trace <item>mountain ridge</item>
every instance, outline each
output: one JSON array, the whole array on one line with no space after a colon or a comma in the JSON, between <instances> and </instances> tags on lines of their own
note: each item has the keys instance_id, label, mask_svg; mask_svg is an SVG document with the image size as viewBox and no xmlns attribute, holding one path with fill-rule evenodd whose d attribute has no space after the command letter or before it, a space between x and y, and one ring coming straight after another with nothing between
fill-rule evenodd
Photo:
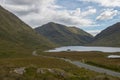
<instances>
[{"instance_id":1,"label":"mountain ridge","mask_svg":"<svg viewBox=\"0 0 120 80\"><path fill-rule=\"evenodd\" d=\"M53 43L51 42L43 36L39 34L28 25L26 24L15 15L10 12L2 7L1 5L0 8L0 40L1 48L0 46L1 51L4 51L4 53L7 49L8 53L10 51L20 52L16 49L20 48L23 49L23 52L26 48L28 51L28 49L30 50L38 48L44 49L51 48L53 47Z\"/></svg>"},{"instance_id":2,"label":"mountain ridge","mask_svg":"<svg viewBox=\"0 0 120 80\"><path fill-rule=\"evenodd\" d=\"M93 36L82 30L74 27L68 27L64 25L52 22L50 22L46 24L39 27L35 28L36 31L44 36L54 43L55 43L62 46L78 45L83 45L83 44L88 42L89 40L93 38ZM76 34L75 31L78 32L80 32ZM74 31L71 30L75 29L74 30Z\"/></svg>"},{"instance_id":3,"label":"mountain ridge","mask_svg":"<svg viewBox=\"0 0 120 80\"><path fill-rule=\"evenodd\" d=\"M120 22L118 22L108 27L102 31L97 35L95 37L92 43L92 45L99 46L107 46L116 47L120 47L120 35L119 37L120 31Z\"/></svg>"}]
</instances>

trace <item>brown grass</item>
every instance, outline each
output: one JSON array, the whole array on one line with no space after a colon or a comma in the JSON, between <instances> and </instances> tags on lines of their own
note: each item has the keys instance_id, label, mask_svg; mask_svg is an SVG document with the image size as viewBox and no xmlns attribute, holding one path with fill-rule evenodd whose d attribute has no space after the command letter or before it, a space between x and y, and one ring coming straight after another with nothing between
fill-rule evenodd
<instances>
[{"instance_id":1,"label":"brown grass","mask_svg":"<svg viewBox=\"0 0 120 80\"><path fill-rule=\"evenodd\" d=\"M110 53L96 52L56 52L52 53L44 53L44 55L52 56L57 57L67 58L73 60L77 60L86 62L90 62L103 66L107 67L111 69L112 69L112 68L117 70L120 71L120 59L108 59L107 56L110 55L114 55L112 54L116 55L120 54L120 53Z\"/></svg>"}]
</instances>

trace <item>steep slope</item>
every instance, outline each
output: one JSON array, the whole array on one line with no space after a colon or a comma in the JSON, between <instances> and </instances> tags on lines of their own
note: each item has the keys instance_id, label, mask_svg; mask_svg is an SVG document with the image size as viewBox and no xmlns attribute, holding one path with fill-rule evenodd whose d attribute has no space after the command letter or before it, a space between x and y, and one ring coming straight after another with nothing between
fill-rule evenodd
<instances>
[{"instance_id":1,"label":"steep slope","mask_svg":"<svg viewBox=\"0 0 120 80\"><path fill-rule=\"evenodd\" d=\"M117 46L115 47L119 46L120 48L120 22L117 23L107 28L97 35L94 40L92 44L94 45L103 46Z\"/></svg>"},{"instance_id":2,"label":"steep slope","mask_svg":"<svg viewBox=\"0 0 120 80\"><path fill-rule=\"evenodd\" d=\"M39 48L43 49L45 48L52 47L52 43L41 35L36 33L35 31L23 22L17 17L15 15L4 9L0 6L0 51L6 52L6 51L10 52L9 51L17 52L18 51L22 51L24 49L25 51L25 48L29 50L30 49L34 49Z\"/></svg>"},{"instance_id":3,"label":"steep slope","mask_svg":"<svg viewBox=\"0 0 120 80\"><path fill-rule=\"evenodd\" d=\"M70 31L82 39L84 40L82 41L85 41L87 43L91 42L92 39L93 41L93 36L92 35L88 33L83 30L76 27L68 27L69 32Z\"/></svg>"},{"instance_id":4,"label":"steep slope","mask_svg":"<svg viewBox=\"0 0 120 80\"><path fill-rule=\"evenodd\" d=\"M89 34L82 30L74 27L67 27L64 25L59 24L51 22L35 29L37 32L41 34L47 38L51 41L59 45L63 46L67 46L70 45L68 46L73 45L82 45L89 42L93 37Z\"/></svg>"}]
</instances>

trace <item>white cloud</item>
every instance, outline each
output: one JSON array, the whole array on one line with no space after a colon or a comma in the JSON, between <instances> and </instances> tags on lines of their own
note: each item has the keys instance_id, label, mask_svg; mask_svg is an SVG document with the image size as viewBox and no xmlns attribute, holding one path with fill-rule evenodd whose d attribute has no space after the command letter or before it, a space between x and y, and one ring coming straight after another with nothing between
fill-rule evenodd
<instances>
[{"instance_id":1,"label":"white cloud","mask_svg":"<svg viewBox=\"0 0 120 80\"><path fill-rule=\"evenodd\" d=\"M95 36L103 30L87 30L87 32L93 35L94 36Z\"/></svg>"},{"instance_id":2,"label":"white cloud","mask_svg":"<svg viewBox=\"0 0 120 80\"><path fill-rule=\"evenodd\" d=\"M91 15L96 13L96 9L92 8L90 8L90 9L82 13L83 16Z\"/></svg>"},{"instance_id":3,"label":"white cloud","mask_svg":"<svg viewBox=\"0 0 120 80\"><path fill-rule=\"evenodd\" d=\"M72 11L72 14L76 16L81 17L81 16L84 17L97 13L95 12L98 11L94 8L89 8L85 11L81 11L81 9L79 8L75 9L77 10Z\"/></svg>"},{"instance_id":4,"label":"white cloud","mask_svg":"<svg viewBox=\"0 0 120 80\"><path fill-rule=\"evenodd\" d=\"M99 15L96 19L99 20L103 20L114 19L112 18L118 14L118 11L116 10L110 9L108 9L106 10Z\"/></svg>"},{"instance_id":5,"label":"white cloud","mask_svg":"<svg viewBox=\"0 0 120 80\"><path fill-rule=\"evenodd\" d=\"M77 1L82 1L93 2L101 4L101 6L110 7L120 7L120 0L79 0Z\"/></svg>"},{"instance_id":6,"label":"white cloud","mask_svg":"<svg viewBox=\"0 0 120 80\"><path fill-rule=\"evenodd\" d=\"M96 9L92 8L87 9L89 10L84 11L84 12L80 10L80 8L75 9L77 10L72 10L72 11L64 9L63 6L60 6L55 3L57 1L55 0L1 0L0 3L6 8L14 13L18 16L24 21L28 24L34 27L42 25L47 23L48 22L56 22L61 23L67 25L81 26L94 25L95 23L94 21L88 18L87 17L87 16L92 15L96 13Z\"/></svg>"}]
</instances>

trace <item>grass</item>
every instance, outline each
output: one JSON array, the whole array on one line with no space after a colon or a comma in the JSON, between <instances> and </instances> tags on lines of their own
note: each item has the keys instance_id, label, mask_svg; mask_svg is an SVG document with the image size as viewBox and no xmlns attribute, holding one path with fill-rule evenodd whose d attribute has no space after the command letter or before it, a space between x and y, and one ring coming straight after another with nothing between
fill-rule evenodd
<instances>
[{"instance_id":1,"label":"grass","mask_svg":"<svg viewBox=\"0 0 120 80\"><path fill-rule=\"evenodd\" d=\"M98 76L102 76L102 80L104 80L105 77L109 78L109 80L119 80L118 78L114 78L106 75L97 73L92 71L87 70L83 68L80 68L76 66L62 60L40 56L32 56L32 53L29 53L29 52L25 54L22 53L22 54L18 56L18 53L15 53L10 55L9 53L4 54L0 54L0 79L3 80L89 80L93 79L93 80L97 78ZM57 69L58 71L54 73L52 73L48 72L44 74L40 74L36 73L36 69L39 69L37 68L48 69ZM16 73L10 72L12 71L16 68L20 68L21 67L25 67L27 68L25 73L22 75ZM61 72L62 70L66 75L63 77L61 77L61 75L56 74ZM40 54L48 55L48 53L42 53L40 49ZM53 53L50 53L51 56L53 56ZM8 56L8 54L11 56L9 56L6 57L7 54ZM70 58L74 60L72 57ZM69 77L68 75L69 73L70 75ZM56 57L58 54L57 52L57 54ZM55 56L55 53L54 54Z\"/></svg>"},{"instance_id":2,"label":"grass","mask_svg":"<svg viewBox=\"0 0 120 80\"><path fill-rule=\"evenodd\" d=\"M117 72L120 72L120 67L118 66L108 66L101 64L96 63L94 62L88 61L85 63L92 65L105 68L105 69L109 69Z\"/></svg>"},{"instance_id":3,"label":"grass","mask_svg":"<svg viewBox=\"0 0 120 80\"><path fill-rule=\"evenodd\" d=\"M97 78L98 76L102 76L102 80L107 77L108 78L110 79L108 80L119 80L118 78L114 78L106 75L97 73L92 71L87 70L83 68L80 68L76 66L62 60L40 56L32 56L32 50L27 52L27 51L20 49L19 49L20 51L21 52L16 52L19 50L16 49L17 51L15 52L11 50L11 53L5 52L0 51L0 79L3 80L89 80L93 79L93 80ZM64 77L60 77L62 76L60 75L55 74L60 72L59 71L53 74L53 73L48 72L44 74L38 74L34 71L38 68L42 68L45 69L43 68L50 69L57 69L65 72L65 74L72 74L70 76L66 76L66 75ZM79 53L77 56L73 55L73 53L70 53L71 55L68 56L69 53L63 52L61 53L48 53L50 54L46 53L40 51L42 50L37 50L41 53L38 54L42 54L52 56L69 58L73 60L82 60L78 58ZM22 75L20 75L15 73L11 73L11 70L12 72L15 68L19 68L22 67L27 67L26 72ZM85 57L87 58L88 57L84 56ZM99 80L98 78L97 80Z\"/></svg>"},{"instance_id":4,"label":"grass","mask_svg":"<svg viewBox=\"0 0 120 80\"><path fill-rule=\"evenodd\" d=\"M82 68L82 69L75 66L67 62L57 59L50 58L40 57L29 57L31 56L24 58L8 58L0 59L0 70L1 68L0 74L0 78L3 79L7 76L9 78L12 80L14 80L13 78L18 78L22 79L20 77L24 78L23 77L25 78L21 80L26 80L26 78L30 77L30 74L34 74L35 75L34 70L32 70L27 73L23 76L21 76L17 74L10 74L10 71L14 69L15 68L24 67L28 67L32 66L40 68L48 68L52 69L50 68L55 68L63 70L68 73L70 73L74 75L75 77L79 77L81 78L83 77L90 78L94 77L99 74L97 74L94 72L86 70ZM43 76L45 77L50 77L48 76L52 75L54 74L47 75L47 74ZM32 79L32 80L35 80L35 76L34 78L34 79L33 78L29 79L30 80ZM49 80L48 78L47 80ZM11 77L12 76L12 79Z\"/></svg>"},{"instance_id":5,"label":"grass","mask_svg":"<svg viewBox=\"0 0 120 80\"><path fill-rule=\"evenodd\" d=\"M73 60L78 60L82 62L86 62L85 63L97 66L109 69L119 72L120 72L120 59L110 59L106 57L109 55L119 55L120 53L110 53L96 52L55 52L53 53L46 53L42 54L45 55L57 57L67 58Z\"/></svg>"}]
</instances>

